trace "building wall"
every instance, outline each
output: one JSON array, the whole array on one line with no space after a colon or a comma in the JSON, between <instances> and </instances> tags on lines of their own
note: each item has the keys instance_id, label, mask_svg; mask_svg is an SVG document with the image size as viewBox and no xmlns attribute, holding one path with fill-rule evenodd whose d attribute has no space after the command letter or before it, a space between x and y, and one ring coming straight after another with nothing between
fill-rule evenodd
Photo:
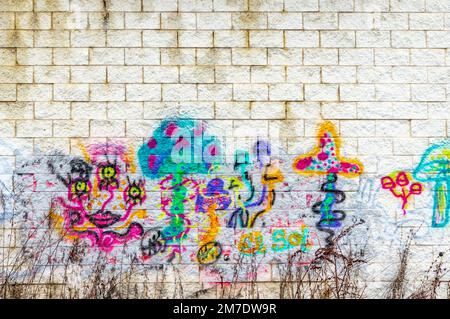
<instances>
[{"instance_id":1,"label":"building wall","mask_svg":"<svg viewBox=\"0 0 450 319\"><path fill-rule=\"evenodd\" d=\"M449 246L449 164L450 0L4 0L0 0L0 147L2 202L2 277L12 272L17 283L35 284L40 294L48 282L82 296L83 282L92 279L99 261L105 264L104 276L133 271L130 280L144 290L166 281L169 295L179 296L179 285L184 286L184 296L198 296L198 291L209 293L224 283L257 282L260 297L279 296L281 271L294 252L302 252L302 265L310 265L318 249L331 243L341 231L356 223L352 233L339 241L339 246L367 262L360 266L361 283L367 285L366 297L381 296L395 277L400 261L399 254L411 231L415 231L407 271L416 286L437 257L446 263ZM24 264L17 261L25 256L31 256ZM168 270L161 280L161 269Z\"/></svg>"}]
</instances>

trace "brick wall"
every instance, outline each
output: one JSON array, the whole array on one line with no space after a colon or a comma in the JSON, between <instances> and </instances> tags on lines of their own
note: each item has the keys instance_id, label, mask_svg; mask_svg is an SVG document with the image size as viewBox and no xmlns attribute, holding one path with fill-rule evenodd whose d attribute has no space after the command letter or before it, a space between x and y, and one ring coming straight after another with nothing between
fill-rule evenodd
<instances>
[{"instance_id":1,"label":"brick wall","mask_svg":"<svg viewBox=\"0 0 450 319\"><path fill-rule=\"evenodd\" d=\"M408 270L416 285L441 251L446 262L450 234L447 225L450 201L447 191L449 154L450 0L0 0L0 169L2 196L2 278L13 268L16 282L36 284L38 293L45 289L28 274L32 268L50 278L46 282L82 295L82 283L91 273L96 260L104 260L112 277L116 268L139 269L131 278L140 287L155 287L160 269L167 269L168 294L177 295L177 284L183 284L186 297L204 289L215 292L220 281L244 283L253 278L260 286L260 296L279 296L281 271L294 251L304 251L306 265L330 237L356 222L362 222L341 245L369 262L361 266L361 281L368 285L367 297L380 296L395 276L400 252L411 229L416 231ZM200 152L208 150L216 162L182 166L149 163L151 157L162 158L178 143L173 138L188 133L192 133L192 141L203 134L214 138L200 141ZM332 172L329 167L293 166L299 160L311 157L321 162L319 133L330 134L330 143L341 152L327 156L357 165L360 171L347 174L342 166L336 169L333 190L343 191L344 198L320 190ZM13 258L23 246L38 261L25 268ZM106 227L91 219L96 212L103 219L107 211L121 220ZM327 195L336 209L346 211L343 221L318 224L344 216L323 207ZM241 218L244 210L255 223L228 224L233 215ZM80 244L84 249L79 260L74 262L71 253ZM236 154L249 154L250 164L236 162ZM247 267L239 266L239 278L233 278L233 266L242 262ZM207 191L219 187L223 197ZM43 259L56 266L42 267ZM262 200L250 205L252 196ZM414 181L420 190L409 188ZM258 267L247 261L257 259ZM109 164L114 172L103 170ZM223 181L223 188L213 182Z\"/></svg>"}]
</instances>

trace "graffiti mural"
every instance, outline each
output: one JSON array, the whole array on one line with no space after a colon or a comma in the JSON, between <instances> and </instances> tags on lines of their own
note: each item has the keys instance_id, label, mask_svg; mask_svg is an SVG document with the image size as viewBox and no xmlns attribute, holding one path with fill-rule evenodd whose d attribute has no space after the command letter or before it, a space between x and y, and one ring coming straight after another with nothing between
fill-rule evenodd
<instances>
[{"instance_id":1,"label":"graffiti mural","mask_svg":"<svg viewBox=\"0 0 450 319\"><path fill-rule=\"evenodd\" d=\"M358 176L363 173L363 166L359 161L345 159L340 156L340 149L341 143L334 126L331 122L326 122L320 125L317 136L318 142L315 148L307 154L299 156L293 161L293 170L299 174L310 176L313 175L325 175L326 181L321 185L320 190L325 193L325 198L321 201L316 202L312 207L312 211L316 214L320 214L320 219L316 225L319 230L330 234L326 239L327 243L330 244L334 234L333 228L337 228L341 226L341 222L345 217L345 212L342 210L334 210L332 206L343 202L346 196L343 191L336 189L336 184L339 175L350 178Z\"/></svg>"},{"instance_id":2,"label":"graffiti mural","mask_svg":"<svg viewBox=\"0 0 450 319\"><path fill-rule=\"evenodd\" d=\"M447 225L449 220L450 202L450 141L445 141L434 145L427 149L423 155L420 162L413 172L414 178L421 182L434 183L434 199L432 223L432 227L443 227Z\"/></svg>"},{"instance_id":3,"label":"graffiti mural","mask_svg":"<svg viewBox=\"0 0 450 319\"><path fill-rule=\"evenodd\" d=\"M57 178L66 186L66 196L58 196L52 206L51 214L66 238L76 239L78 238L87 239L94 245L105 251L111 251L115 246L124 244L132 240L139 239L143 233L143 226L134 220L145 219L147 212L140 208L146 199L145 180L133 176L136 172L136 163L134 163L134 150L118 144L96 144L86 147L81 145L84 155L84 159L78 158L72 159L69 164L70 170L63 174L55 169L49 161L49 170L57 174Z\"/></svg>"},{"instance_id":4,"label":"graffiti mural","mask_svg":"<svg viewBox=\"0 0 450 319\"><path fill-rule=\"evenodd\" d=\"M412 177L410 173L401 171L399 172L395 172L387 176L382 177L381 180L382 188L390 191L396 198L401 198L402 202L402 206L403 214L406 215L406 211L409 200L413 195L420 195L423 190L423 185L418 182L412 182Z\"/></svg>"}]
</instances>

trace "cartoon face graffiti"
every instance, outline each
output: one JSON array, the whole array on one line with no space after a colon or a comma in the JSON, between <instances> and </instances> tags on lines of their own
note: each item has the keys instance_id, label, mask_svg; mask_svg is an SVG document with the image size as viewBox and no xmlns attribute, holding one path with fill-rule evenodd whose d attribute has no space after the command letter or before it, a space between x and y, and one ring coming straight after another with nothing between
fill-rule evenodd
<instances>
[{"instance_id":1,"label":"cartoon face graffiti","mask_svg":"<svg viewBox=\"0 0 450 319\"><path fill-rule=\"evenodd\" d=\"M133 150L127 150L124 146L115 144L96 144L83 149L84 159L78 158L72 159L69 164L69 170L64 177L61 173L57 174L58 178L65 185L67 193L65 197L59 196L53 206L52 212L64 231L64 235L69 238L84 238L89 240L103 251L110 252L115 246L122 245L131 240L138 239L143 235L143 226L134 220L138 218L145 218L146 212L140 208L146 199L145 181L141 179L136 179L131 176L135 173L135 166L133 162ZM57 215L56 210L61 211Z\"/></svg>"}]
</instances>

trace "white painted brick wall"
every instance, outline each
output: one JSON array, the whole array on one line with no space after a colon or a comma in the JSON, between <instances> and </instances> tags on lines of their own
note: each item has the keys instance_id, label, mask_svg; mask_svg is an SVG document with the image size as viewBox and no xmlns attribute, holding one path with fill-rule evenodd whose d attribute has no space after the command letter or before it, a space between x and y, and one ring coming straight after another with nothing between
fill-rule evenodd
<instances>
[{"instance_id":1,"label":"white painted brick wall","mask_svg":"<svg viewBox=\"0 0 450 319\"><path fill-rule=\"evenodd\" d=\"M110 140L126 141L137 150L165 117L182 116L206 121L209 130L225 142L231 139L249 150L255 138L271 139L280 145L283 173L290 190L297 190L299 178L292 170L292 158L313 148L318 123L331 119L342 138L342 154L359 158L365 165L365 174L355 182L355 192L347 194L349 203L362 191L364 178L373 180L378 187L380 177L397 170L413 170L430 144L450 139L450 0L54 0L0 0L0 159L14 163L15 157L31 151L34 155L58 151L68 156L79 153L78 144ZM442 229L432 228L432 184L427 184L427 192L411 206L417 210L402 216L398 199L381 189L376 204L368 203L359 212L373 232L413 217L422 219L430 235L421 242L419 238L414 246L422 249L418 257L424 272L437 252L448 250L450 243L441 240L448 235L450 225ZM395 269L397 262L376 251L392 244L390 251L400 247L400 242L375 241L367 244L367 255L374 256L367 270L379 263L389 263L390 268ZM384 218L371 219L371 204L382 206ZM369 287L378 287L384 274L379 270L368 283ZM201 280L194 275L185 281L199 285ZM262 292L263 296L278 296L269 289ZM268 275L268 281L275 281L274 267ZM275 205L273 214L283 214L282 209ZM198 265L191 262L194 272L198 274ZM291 200L292 208L301 205ZM377 296L376 288L368 293Z\"/></svg>"}]
</instances>

